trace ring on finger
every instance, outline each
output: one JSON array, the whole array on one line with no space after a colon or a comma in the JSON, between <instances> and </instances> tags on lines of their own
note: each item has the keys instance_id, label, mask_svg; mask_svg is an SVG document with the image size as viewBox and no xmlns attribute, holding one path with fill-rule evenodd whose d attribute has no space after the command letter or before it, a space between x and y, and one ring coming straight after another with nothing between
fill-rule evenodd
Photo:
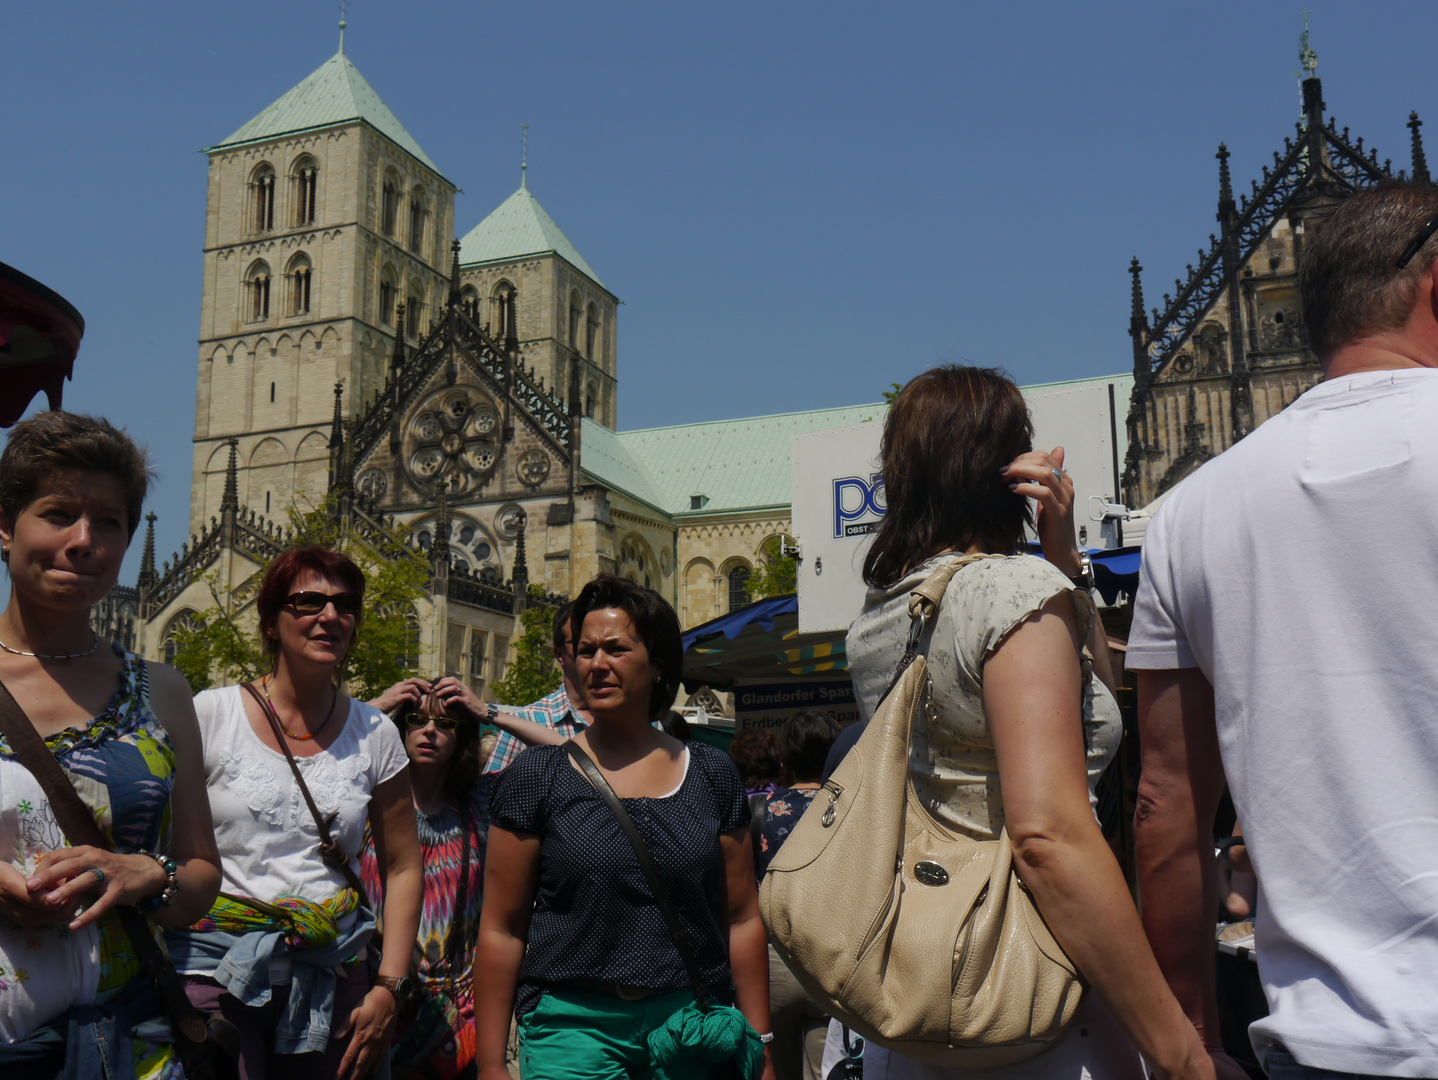
<instances>
[{"instance_id":1,"label":"ring on finger","mask_svg":"<svg viewBox=\"0 0 1438 1080\"><path fill-rule=\"evenodd\" d=\"M1050 471L1055 482L1062 482L1064 474L1060 468L1054 468Z\"/></svg>"},{"instance_id":2,"label":"ring on finger","mask_svg":"<svg viewBox=\"0 0 1438 1080\"><path fill-rule=\"evenodd\" d=\"M95 889L98 891L104 889L106 881L106 876L103 870L93 867L85 871L94 875L96 879Z\"/></svg>"}]
</instances>

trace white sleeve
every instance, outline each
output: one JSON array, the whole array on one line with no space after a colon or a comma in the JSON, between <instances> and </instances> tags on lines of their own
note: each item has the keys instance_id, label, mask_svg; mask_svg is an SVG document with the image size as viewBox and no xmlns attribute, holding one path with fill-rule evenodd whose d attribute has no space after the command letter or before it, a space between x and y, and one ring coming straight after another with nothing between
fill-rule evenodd
<instances>
[{"instance_id":1,"label":"white sleeve","mask_svg":"<svg viewBox=\"0 0 1438 1080\"><path fill-rule=\"evenodd\" d=\"M224 698L225 688L202 691L194 697L193 703L202 744L202 751L206 776L213 774L220 764L217 734L225 704Z\"/></svg>"},{"instance_id":2,"label":"white sleeve","mask_svg":"<svg viewBox=\"0 0 1438 1080\"><path fill-rule=\"evenodd\" d=\"M1173 567L1169 557L1167 530L1172 514L1166 512L1175 504L1171 501L1161 508L1144 534L1139 587L1125 661L1126 668L1141 670L1186 668L1199 666L1179 617Z\"/></svg>"},{"instance_id":3,"label":"white sleeve","mask_svg":"<svg viewBox=\"0 0 1438 1080\"><path fill-rule=\"evenodd\" d=\"M403 741L394 723L382 713L366 706L374 715L373 720L378 719L370 737L371 755L375 770L374 782L376 786L395 777L409 765Z\"/></svg>"}]
</instances>

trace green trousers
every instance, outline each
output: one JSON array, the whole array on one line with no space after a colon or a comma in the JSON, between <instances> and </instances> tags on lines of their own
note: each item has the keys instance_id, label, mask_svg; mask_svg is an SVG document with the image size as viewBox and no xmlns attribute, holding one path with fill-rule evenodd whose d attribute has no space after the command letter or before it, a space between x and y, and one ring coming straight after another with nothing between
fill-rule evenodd
<instances>
[{"instance_id":1,"label":"green trousers","mask_svg":"<svg viewBox=\"0 0 1438 1080\"><path fill-rule=\"evenodd\" d=\"M650 1063L646 1038L673 1013L694 1001L692 990L675 991L631 1001L597 991L567 990L547 993L533 1010L519 1021L520 1069L523 1080L709 1080L714 1066L701 1064L693 1069L661 1071Z\"/></svg>"}]
</instances>

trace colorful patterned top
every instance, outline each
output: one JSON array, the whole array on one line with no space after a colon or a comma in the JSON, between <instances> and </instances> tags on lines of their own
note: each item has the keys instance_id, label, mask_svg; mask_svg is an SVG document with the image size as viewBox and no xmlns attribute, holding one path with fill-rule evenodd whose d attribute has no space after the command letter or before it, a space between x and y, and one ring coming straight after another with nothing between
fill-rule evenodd
<instances>
[{"instance_id":1,"label":"colorful patterned top","mask_svg":"<svg viewBox=\"0 0 1438 1080\"><path fill-rule=\"evenodd\" d=\"M582 731L586 725L572 707L562 682L557 690L525 707L502 707L505 711L553 729L570 738ZM485 774L497 773L509 766L526 746L524 742L508 732L500 732L495 746L483 770Z\"/></svg>"},{"instance_id":2,"label":"colorful patterned top","mask_svg":"<svg viewBox=\"0 0 1438 1080\"><path fill-rule=\"evenodd\" d=\"M46 738L47 745L117 851L168 850L171 822L170 796L176 762L167 734L150 706L147 670L143 661L115 647L122 663L118 689L102 713L83 729L70 728ZM106 1005L142 972L130 942L114 912L76 932L63 925L32 930L0 925L0 1041L16 1041L78 1004ZM67 844L42 788L0 736L0 857L28 877L48 853ZM169 1044L134 1041L135 1076L140 1080L180 1080L184 1073Z\"/></svg>"},{"instance_id":3,"label":"colorful patterned top","mask_svg":"<svg viewBox=\"0 0 1438 1080\"><path fill-rule=\"evenodd\" d=\"M480 915L492 776L481 776L462 805L448 807L434 815L416 814L424 868L424 897L412 969L420 990L399 1017L391 1057L391 1073L396 1080L416 1075L443 1080L458 1076L474 1059L476 1048L471 979ZM377 914L382 912L381 875L372 838L368 836L360 859L361 877ZM463 889L461 919L454 918ZM376 964L380 950L371 949Z\"/></svg>"},{"instance_id":4,"label":"colorful patterned top","mask_svg":"<svg viewBox=\"0 0 1438 1080\"><path fill-rule=\"evenodd\" d=\"M756 873L761 882L765 871L780 847L814 799L818 789L777 788L768 795L766 810L760 833L759 850L755 853Z\"/></svg>"}]
</instances>

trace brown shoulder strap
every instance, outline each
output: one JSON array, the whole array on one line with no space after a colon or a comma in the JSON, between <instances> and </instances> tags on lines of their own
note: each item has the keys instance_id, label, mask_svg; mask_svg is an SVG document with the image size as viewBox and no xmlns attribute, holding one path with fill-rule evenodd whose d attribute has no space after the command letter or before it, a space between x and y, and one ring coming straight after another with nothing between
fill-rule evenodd
<instances>
[{"instance_id":1,"label":"brown shoulder strap","mask_svg":"<svg viewBox=\"0 0 1438 1080\"><path fill-rule=\"evenodd\" d=\"M257 691L252 683L242 683L242 688L250 694L270 723L278 744L286 757L300 791L316 823L320 838L319 850L322 861L328 866L341 872L349 886L356 891L360 903L368 908L369 904L363 885L350 865L350 858L329 830L338 813L322 816L309 790L295 757L289 747L278 718L271 704Z\"/></svg>"},{"instance_id":2,"label":"brown shoulder strap","mask_svg":"<svg viewBox=\"0 0 1438 1080\"><path fill-rule=\"evenodd\" d=\"M0 728L20 764L30 772L45 792L53 815L72 846L89 846L114 850L35 727L8 689L0 682ZM133 906L117 905L114 909L142 967L153 980L174 1028L179 1052L188 1069L208 1031L203 1016L191 1005L173 965L153 938L148 920Z\"/></svg>"}]
</instances>

